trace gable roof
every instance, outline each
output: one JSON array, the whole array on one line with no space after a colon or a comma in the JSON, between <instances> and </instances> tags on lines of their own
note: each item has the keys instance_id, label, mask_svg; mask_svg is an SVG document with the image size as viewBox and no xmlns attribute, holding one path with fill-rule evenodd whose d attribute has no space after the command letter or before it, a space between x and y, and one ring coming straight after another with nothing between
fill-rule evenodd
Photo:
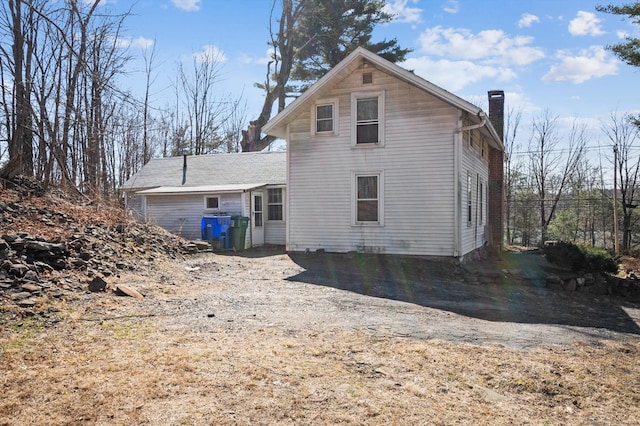
<instances>
[{"instance_id":1,"label":"gable roof","mask_svg":"<svg viewBox=\"0 0 640 426\"><path fill-rule=\"evenodd\" d=\"M187 167L186 174L186 183L182 185L184 156L151 159L145 166L121 186L120 190L138 190L152 188L165 187L173 192L196 191L205 187L221 186L243 188L248 186L253 187L269 184L286 184L286 152L258 152L186 156Z\"/></svg>"},{"instance_id":2,"label":"gable roof","mask_svg":"<svg viewBox=\"0 0 640 426\"><path fill-rule=\"evenodd\" d=\"M359 68L364 61L376 68L417 87L422 90L463 111L468 112L473 123L480 123L486 119L484 126L494 145L500 149L505 150L502 141L487 116L482 109L434 84L395 64L359 46L343 60L315 83L282 111L264 125L263 132L270 135L282 138L287 138L287 125L297 117L302 111L306 110L305 105L309 108L315 100L325 88L344 78Z\"/></svg>"}]
</instances>

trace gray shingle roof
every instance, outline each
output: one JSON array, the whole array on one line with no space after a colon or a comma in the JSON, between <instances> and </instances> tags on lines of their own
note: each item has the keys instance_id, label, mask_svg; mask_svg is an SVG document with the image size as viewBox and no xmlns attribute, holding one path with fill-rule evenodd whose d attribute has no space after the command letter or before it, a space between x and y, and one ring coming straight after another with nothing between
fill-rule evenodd
<instances>
[{"instance_id":1,"label":"gray shingle roof","mask_svg":"<svg viewBox=\"0 0 640 426\"><path fill-rule=\"evenodd\" d=\"M143 189L163 186L176 187L180 186L189 187L212 185L249 184L253 183L276 184L286 184L286 152L252 152L246 153L187 156L187 164L186 183L182 185L183 173L183 156L152 159L132 177L122 185L121 190Z\"/></svg>"}]
</instances>

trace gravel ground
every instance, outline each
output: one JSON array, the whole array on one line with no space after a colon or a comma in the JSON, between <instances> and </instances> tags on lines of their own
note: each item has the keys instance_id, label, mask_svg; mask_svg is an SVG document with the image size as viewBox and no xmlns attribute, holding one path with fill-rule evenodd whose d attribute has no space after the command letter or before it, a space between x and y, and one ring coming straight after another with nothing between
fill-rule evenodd
<instances>
[{"instance_id":1,"label":"gravel ground","mask_svg":"<svg viewBox=\"0 0 640 426\"><path fill-rule=\"evenodd\" d=\"M84 293L50 307L51 319L59 314L60 320L47 326L29 318L0 330L0 425L62 424L139 425L403 424L535 425L637 424L640 408L638 306L619 299L572 292L552 292L541 284L548 267L541 256L507 257L500 262L482 261L460 266L446 260L437 261L406 257L320 254L288 255L273 250L224 255L200 254L181 261L138 259L138 270L108 279L110 286L125 285L142 291L144 298L118 296L113 293Z\"/></svg>"},{"instance_id":2,"label":"gravel ground","mask_svg":"<svg viewBox=\"0 0 640 426\"><path fill-rule=\"evenodd\" d=\"M146 295L144 300L117 298L120 310L117 315L153 316L169 331L189 330L205 332L223 327L230 330L283 329L293 334L310 330L364 330L376 336L398 336L477 344L490 343L518 349L575 342L594 343L606 339L618 340L635 339L640 335L640 305L616 298L571 292L551 291L544 286L544 270L548 267L541 256L529 254L510 254L500 262L481 260L461 267L449 261L387 256L320 254L285 255L275 250L251 251L235 255L199 254L184 262L158 265L144 276L138 274L124 275L115 282L131 285ZM108 313L94 312L98 316Z\"/></svg>"}]
</instances>

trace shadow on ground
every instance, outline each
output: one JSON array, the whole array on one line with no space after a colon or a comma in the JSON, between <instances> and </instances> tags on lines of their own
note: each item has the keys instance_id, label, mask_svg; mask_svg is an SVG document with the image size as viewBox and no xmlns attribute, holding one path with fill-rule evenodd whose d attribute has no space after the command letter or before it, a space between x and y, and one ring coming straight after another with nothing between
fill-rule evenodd
<instances>
[{"instance_id":1,"label":"shadow on ground","mask_svg":"<svg viewBox=\"0 0 640 426\"><path fill-rule=\"evenodd\" d=\"M216 251L216 255L227 256L231 256L247 258L253 259L262 258L268 257L280 254L286 254L286 248L282 245L263 245L263 246L242 250L220 250Z\"/></svg>"},{"instance_id":2,"label":"shadow on ground","mask_svg":"<svg viewBox=\"0 0 640 426\"><path fill-rule=\"evenodd\" d=\"M452 260L388 255L315 253L290 253L291 260L306 270L288 279L292 281L332 287L374 297L391 299L449 311L470 317L491 321L560 325L601 328L613 331L640 335L639 317L632 318L628 312L639 313L640 305L612 297L555 290L546 287L546 274L551 267L540 254L506 252L501 259L481 259L461 266Z\"/></svg>"}]
</instances>

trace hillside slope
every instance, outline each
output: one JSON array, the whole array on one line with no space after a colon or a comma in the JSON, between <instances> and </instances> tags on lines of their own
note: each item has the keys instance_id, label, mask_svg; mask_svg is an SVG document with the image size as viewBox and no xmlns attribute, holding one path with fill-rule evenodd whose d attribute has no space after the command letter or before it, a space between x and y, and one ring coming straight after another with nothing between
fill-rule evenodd
<instances>
[{"instance_id":1,"label":"hillside slope","mask_svg":"<svg viewBox=\"0 0 640 426\"><path fill-rule=\"evenodd\" d=\"M1 182L0 201L0 312L15 318L38 314L46 316L49 300L68 297L74 293L87 291L91 282L108 276L117 275L124 270L133 270L152 266L154 261L161 257L180 258L186 253L193 251L194 247L186 241L156 226L138 223L125 217L124 210L118 206L93 202L78 195L71 195L58 189L47 190L34 180L22 178Z\"/></svg>"}]
</instances>

